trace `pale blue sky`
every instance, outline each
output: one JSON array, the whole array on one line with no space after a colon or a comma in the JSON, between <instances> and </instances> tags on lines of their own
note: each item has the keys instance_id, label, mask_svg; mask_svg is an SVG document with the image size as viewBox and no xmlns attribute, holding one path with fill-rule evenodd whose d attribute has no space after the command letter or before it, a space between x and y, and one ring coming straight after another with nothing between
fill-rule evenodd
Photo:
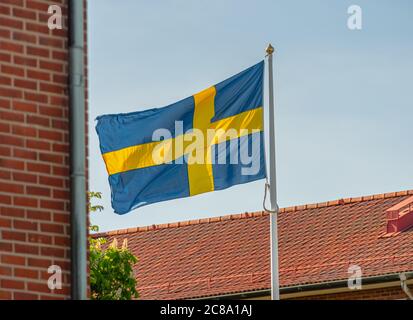
<instances>
[{"instance_id":1,"label":"pale blue sky","mask_svg":"<svg viewBox=\"0 0 413 320\"><path fill-rule=\"evenodd\" d=\"M104 212L92 215L92 222L99 225L102 231L138 226L261 210L264 187L263 181L237 186L227 190L142 207L124 216L114 214L110 205L110 190L103 161L100 154L94 118L102 114L135 111L164 106L191 95L236 73L263 59L265 46L270 41L277 49L275 60L278 199L281 207L413 188L413 0L322 0L242 1L238 0L188 1L89 0L90 151L90 190L103 192ZM363 30L351 32L347 27L347 7L353 4L360 5L363 11Z\"/></svg>"}]
</instances>

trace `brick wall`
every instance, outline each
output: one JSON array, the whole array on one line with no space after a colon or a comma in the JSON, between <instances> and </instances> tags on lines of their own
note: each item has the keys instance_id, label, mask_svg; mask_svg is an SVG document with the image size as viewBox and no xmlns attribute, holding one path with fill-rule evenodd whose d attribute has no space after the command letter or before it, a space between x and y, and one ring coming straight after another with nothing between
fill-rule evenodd
<instances>
[{"instance_id":1,"label":"brick wall","mask_svg":"<svg viewBox=\"0 0 413 320\"><path fill-rule=\"evenodd\" d=\"M70 210L68 86L68 39L67 0L0 0L0 299L25 299L70 298ZM50 4L59 4L62 8L64 17L63 30L49 30L47 23L49 16L47 11ZM63 289L51 291L47 285L47 281L50 276L47 271L50 265L59 265L63 271Z\"/></svg>"}]
</instances>

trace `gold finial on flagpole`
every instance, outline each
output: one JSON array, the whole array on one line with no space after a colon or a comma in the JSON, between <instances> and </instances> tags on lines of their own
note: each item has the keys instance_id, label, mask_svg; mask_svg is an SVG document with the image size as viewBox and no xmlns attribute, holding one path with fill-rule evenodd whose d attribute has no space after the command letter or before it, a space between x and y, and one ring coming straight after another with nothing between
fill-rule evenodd
<instances>
[{"instance_id":1,"label":"gold finial on flagpole","mask_svg":"<svg viewBox=\"0 0 413 320\"><path fill-rule=\"evenodd\" d=\"M269 43L266 49L266 51L267 55L271 55L274 51L274 47L270 44Z\"/></svg>"}]
</instances>

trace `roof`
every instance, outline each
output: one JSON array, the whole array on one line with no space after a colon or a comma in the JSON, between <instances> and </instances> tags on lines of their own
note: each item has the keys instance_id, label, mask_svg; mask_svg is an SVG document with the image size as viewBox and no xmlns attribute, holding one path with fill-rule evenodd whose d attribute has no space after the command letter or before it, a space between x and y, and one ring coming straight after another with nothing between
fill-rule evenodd
<instances>
[{"instance_id":1,"label":"roof","mask_svg":"<svg viewBox=\"0 0 413 320\"><path fill-rule=\"evenodd\" d=\"M255 212L204 219L134 228L103 233L98 235L106 237L111 241L115 238L120 242L127 237L129 249L140 258L134 269L138 282L138 290L142 299L183 299L221 295L270 289L269 215L265 212ZM390 236L383 236L386 229L386 210L413 195L413 190L405 191L298 206L280 209L279 218L279 241L280 281L281 287L343 280L348 278L348 267L355 264L361 267L363 277L374 276L413 270L413 228Z\"/></svg>"}]
</instances>

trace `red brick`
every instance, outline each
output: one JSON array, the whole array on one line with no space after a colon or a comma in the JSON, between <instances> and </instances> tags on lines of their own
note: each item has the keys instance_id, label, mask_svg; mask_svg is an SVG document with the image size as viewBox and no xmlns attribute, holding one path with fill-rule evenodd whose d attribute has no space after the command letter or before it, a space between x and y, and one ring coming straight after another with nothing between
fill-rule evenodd
<instances>
[{"instance_id":1,"label":"red brick","mask_svg":"<svg viewBox=\"0 0 413 320\"><path fill-rule=\"evenodd\" d=\"M57 29L53 30L53 34L56 36L61 36L59 37L67 38L68 36L68 32L67 28L63 28L61 29ZM66 11L65 8L61 8L64 9L61 11ZM85 46L86 48L86 44L85 42ZM45 18L47 18L46 16ZM85 34L86 36L86 33Z\"/></svg>"},{"instance_id":2,"label":"red brick","mask_svg":"<svg viewBox=\"0 0 413 320\"><path fill-rule=\"evenodd\" d=\"M66 120L53 119L52 122L52 124L53 128L54 128L67 131L69 128L69 122Z\"/></svg>"},{"instance_id":3,"label":"red brick","mask_svg":"<svg viewBox=\"0 0 413 320\"><path fill-rule=\"evenodd\" d=\"M13 251L13 247L12 243L7 243L3 241L1 242L0 243L0 252L5 252L12 253Z\"/></svg>"},{"instance_id":4,"label":"red brick","mask_svg":"<svg viewBox=\"0 0 413 320\"><path fill-rule=\"evenodd\" d=\"M6 145L23 146L24 144L24 140L21 138L15 137L10 135L6 135L0 134L0 144Z\"/></svg>"},{"instance_id":5,"label":"red brick","mask_svg":"<svg viewBox=\"0 0 413 320\"><path fill-rule=\"evenodd\" d=\"M32 234L32 233L28 235L28 240L32 243L38 243L52 245L53 243L52 236L50 236L42 234Z\"/></svg>"},{"instance_id":6,"label":"red brick","mask_svg":"<svg viewBox=\"0 0 413 320\"><path fill-rule=\"evenodd\" d=\"M66 153L66 155L69 151L69 146L68 144L58 143L54 143L53 146L53 151L58 152Z\"/></svg>"},{"instance_id":7,"label":"red brick","mask_svg":"<svg viewBox=\"0 0 413 320\"><path fill-rule=\"evenodd\" d=\"M12 204L12 197L10 195L0 194L0 203L8 205Z\"/></svg>"},{"instance_id":8,"label":"red brick","mask_svg":"<svg viewBox=\"0 0 413 320\"><path fill-rule=\"evenodd\" d=\"M20 220L14 220L13 223L13 225L15 229L28 230L34 231L38 229L38 223L30 221Z\"/></svg>"},{"instance_id":9,"label":"red brick","mask_svg":"<svg viewBox=\"0 0 413 320\"><path fill-rule=\"evenodd\" d=\"M37 175L27 173L17 172L13 172L12 176L14 181L26 182L33 183L37 183Z\"/></svg>"},{"instance_id":10,"label":"red brick","mask_svg":"<svg viewBox=\"0 0 413 320\"><path fill-rule=\"evenodd\" d=\"M27 75L28 77L33 79L46 81L50 81L50 74L46 72L43 72L35 70L27 70Z\"/></svg>"},{"instance_id":11,"label":"red brick","mask_svg":"<svg viewBox=\"0 0 413 320\"><path fill-rule=\"evenodd\" d=\"M26 6L30 9L34 9L38 11L45 12L47 12L49 7L50 6L46 3L34 0L31 0L27 2Z\"/></svg>"},{"instance_id":12,"label":"red brick","mask_svg":"<svg viewBox=\"0 0 413 320\"><path fill-rule=\"evenodd\" d=\"M48 268L51 264L52 266L52 260L43 258L28 258L28 266L33 267Z\"/></svg>"},{"instance_id":13,"label":"red brick","mask_svg":"<svg viewBox=\"0 0 413 320\"><path fill-rule=\"evenodd\" d=\"M61 107L56 107L40 106L39 109L41 114L53 117L62 117L63 115L63 111Z\"/></svg>"},{"instance_id":14,"label":"red brick","mask_svg":"<svg viewBox=\"0 0 413 320\"><path fill-rule=\"evenodd\" d=\"M57 213L53 213L53 222L64 223L70 223L70 216L67 214L63 213L59 213L55 212Z\"/></svg>"},{"instance_id":15,"label":"red brick","mask_svg":"<svg viewBox=\"0 0 413 320\"><path fill-rule=\"evenodd\" d=\"M39 160L45 162L60 164L64 164L64 161L62 156L60 155L49 153L39 153Z\"/></svg>"},{"instance_id":16,"label":"red brick","mask_svg":"<svg viewBox=\"0 0 413 320\"><path fill-rule=\"evenodd\" d=\"M57 60L61 60L66 62L68 59L68 54L66 52L60 51L53 51L52 54L52 58Z\"/></svg>"},{"instance_id":17,"label":"red brick","mask_svg":"<svg viewBox=\"0 0 413 320\"><path fill-rule=\"evenodd\" d=\"M27 194L34 195L49 197L50 197L51 192L49 188L36 187L28 186L27 185L26 190Z\"/></svg>"},{"instance_id":18,"label":"red brick","mask_svg":"<svg viewBox=\"0 0 413 320\"><path fill-rule=\"evenodd\" d=\"M46 83L40 83L40 90L44 92L47 92L57 94L64 94L65 92L65 88L59 85L50 84Z\"/></svg>"},{"instance_id":19,"label":"red brick","mask_svg":"<svg viewBox=\"0 0 413 320\"><path fill-rule=\"evenodd\" d=\"M51 214L48 209L48 211L47 211L27 210L27 212L26 214L28 219L42 220L45 221L51 221Z\"/></svg>"},{"instance_id":20,"label":"red brick","mask_svg":"<svg viewBox=\"0 0 413 320\"><path fill-rule=\"evenodd\" d=\"M6 279L2 279L0 283L1 288L8 289L24 289L25 286L23 281L12 280Z\"/></svg>"},{"instance_id":21,"label":"red brick","mask_svg":"<svg viewBox=\"0 0 413 320\"><path fill-rule=\"evenodd\" d=\"M0 192L15 193L19 194L23 193L24 189L24 188L25 187L20 184L13 184L2 182L0 184Z\"/></svg>"},{"instance_id":22,"label":"red brick","mask_svg":"<svg viewBox=\"0 0 413 320\"><path fill-rule=\"evenodd\" d=\"M37 90L37 83L34 81L24 80L20 79L16 79L15 78L14 83L15 86L20 88L33 90Z\"/></svg>"},{"instance_id":23,"label":"red brick","mask_svg":"<svg viewBox=\"0 0 413 320\"><path fill-rule=\"evenodd\" d=\"M32 31L38 33L49 34L49 30L50 31L47 25L48 24L40 24L36 23L26 22L26 30L28 31Z\"/></svg>"},{"instance_id":24,"label":"red brick","mask_svg":"<svg viewBox=\"0 0 413 320\"><path fill-rule=\"evenodd\" d=\"M11 231L7 231L5 230L1 232L3 240L9 240L22 241L22 242L26 241L26 233L22 232Z\"/></svg>"},{"instance_id":25,"label":"red brick","mask_svg":"<svg viewBox=\"0 0 413 320\"><path fill-rule=\"evenodd\" d=\"M13 248L13 246L11 242L9 243L3 241L1 242L0 243L0 252L4 252L11 253L14 251Z\"/></svg>"},{"instance_id":26,"label":"red brick","mask_svg":"<svg viewBox=\"0 0 413 320\"><path fill-rule=\"evenodd\" d=\"M51 149L51 143L46 141L27 139L26 142L26 147L28 148L40 150L47 150L47 151Z\"/></svg>"},{"instance_id":27,"label":"red brick","mask_svg":"<svg viewBox=\"0 0 413 320\"><path fill-rule=\"evenodd\" d=\"M37 112L37 108L36 104L32 103L25 102L19 101L13 101L13 109L17 111L19 111L35 113Z\"/></svg>"},{"instance_id":28,"label":"red brick","mask_svg":"<svg viewBox=\"0 0 413 320\"><path fill-rule=\"evenodd\" d=\"M1 262L5 264L12 265L25 265L25 261L26 261L25 257L13 255L4 255L4 253L1 257Z\"/></svg>"},{"instance_id":29,"label":"red brick","mask_svg":"<svg viewBox=\"0 0 413 320\"><path fill-rule=\"evenodd\" d=\"M36 12L34 11L17 8L13 8L13 14L16 18L17 17L28 19L36 20L37 18Z\"/></svg>"},{"instance_id":30,"label":"red brick","mask_svg":"<svg viewBox=\"0 0 413 320\"><path fill-rule=\"evenodd\" d=\"M11 62L11 55L7 53L0 52L0 61L7 62Z\"/></svg>"},{"instance_id":31,"label":"red brick","mask_svg":"<svg viewBox=\"0 0 413 320\"><path fill-rule=\"evenodd\" d=\"M50 119L46 117L37 116L33 115L27 115L26 118L26 122L30 124L46 127L50 127Z\"/></svg>"},{"instance_id":32,"label":"red brick","mask_svg":"<svg viewBox=\"0 0 413 320\"><path fill-rule=\"evenodd\" d=\"M9 7L0 5L0 14L7 15L5 16L10 15L11 10L10 9Z\"/></svg>"},{"instance_id":33,"label":"red brick","mask_svg":"<svg viewBox=\"0 0 413 320\"><path fill-rule=\"evenodd\" d=\"M55 236L54 239L54 244L60 246L69 247L70 245L70 237L63 237Z\"/></svg>"},{"instance_id":34,"label":"red brick","mask_svg":"<svg viewBox=\"0 0 413 320\"><path fill-rule=\"evenodd\" d=\"M29 172L47 173L48 175L51 171L51 169L50 165L46 164L34 163L27 163L27 168Z\"/></svg>"},{"instance_id":35,"label":"red brick","mask_svg":"<svg viewBox=\"0 0 413 320\"><path fill-rule=\"evenodd\" d=\"M51 105L60 106L60 107L63 106L67 107L68 103L68 99L65 97L52 96L50 100L50 103Z\"/></svg>"},{"instance_id":36,"label":"red brick","mask_svg":"<svg viewBox=\"0 0 413 320\"><path fill-rule=\"evenodd\" d=\"M11 267L1 266L0 264L0 276L11 276L12 274L12 269Z\"/></svg>"},{"instance_id":37,"label":"red brick","mask_svg":"<svg viewBox=\"0 0 413 320\"><path fill-rule=\"evenodd\" d=\"M64 204L62 201L48 200L40 200L40 207L45 209L49 209L60 210L60 211L64 210Z\"/></svg>"},{"instance_id":38,"label":"red brick","mask_svg":"<svg viewBox=\"0 0 413 320\"><path fill-rule=\"evenodd\" d=\"M53 191L53 198L56 199L60 199L69 200L70 198L70 192L65 190L61 190L55 189Z\"/></svg>"},{"instance_id":39,"label":"red brick","mask_svg":"<svg viewBox=\"0 0 413 320\"><path fill-rule=\"evenodd\" d=\"M22 56L14 56L13 60L14 62L14 64L31 67L37 67L37 60L35 59Z\"/></svg>"},{"instance_id":40,"label":"red brick","mask_svg":"<svg viewBox=\"0 0 413 320\"><path fill-rule=\"evenodd\" d=\"M0 17L0 25L6 27L8 27L16 29L23 29L23 25L22 21L16 20L17 19L12 19L1 16ZM3 0L1 1L6 1L4 0Z\"/></svg>"},{"instance_id":41,"label":"red brick","mask_svg":"<svg viewBox=\"0 0 413 320\"><path fill-rule=\"evenodd\" d=\"M5 133L10 133L10 130L11 126L7 123L0 123L0 132Z\"/></svg>"},{"instance_id":42,"label":"red brick","mask_svg":"<svg viewBox=\"0 0 413 320\"><path fill-rule=\"evenodd\" d=\"M17 242L14 246L15 249L14 249L16 253L27 254L34 255L38 255L39 253L39 247L37 246L25 244L17 244Z\"/></svg>"},{"instance_id":43,"label":"red brick","mask_svg":"<svg viewBox=\"0 0 413 320\"><path fill-rule=\"evenodd\" d=\"M36 43L37 39L34 35L21 32L13 32L13 40L25 42L32 43Z\"/></svg>"},{"instance_id":44,"label":"red brick","mask_svg":"<svg viewBox=\"0 0 413 320\"><path fill-rule=\"evenodd\" d=\"M2 0L2 2L3 4L7 4L23 7L23 0Z\"/></svg>"},{"instance_id":45,"label":"red brick","mask_svg":"<svg viewBox=\"0 0 413 320\"><path fill-rule=\"evenodd\" d=\"M49 47L52 47L63 48L63 40L59 38L55 38L39 36L39 44L42 45Z\"/></svg>"},{"instance_id":46,"label":"red brick","mask_svg":"<svg viewBox=\"0 0 413 320\"><path fill-rule=\"evenodd\" d=\"M10 207L0 207L0 214L1 216L14 217L24 217L25 214L23 209Z\"/></svg>"},{"instance_id":47,"label":"red brick","mask_svg":"<svg viewBox=\"0 0 413 320\"><path fill-rule=\"evenodd\" d=\"M49 49L44 48L40 48L36 47L28 46L26 50L28 55L38 56L39 57L48 58L50 55L50 53Z\"/></svg>"},{"instance_id":48,"label":"red brick","mask_svg":"<svg viewBox=\"0 0 413 320\"><path fill-rule=\"evenodd\" d=\"M0 167L12 169L17 170L24 170L24 162L19 160L8 159L4 159L0 158Z\"/></svg>"},{"instance_id":49,"label":"red brick","mask_svg":"<svg viewBox=\"0 0 413 320\"><path fill-rule=\"evenodd\" d=\"M63 181L65 181L61 178L52 177L40 176L39 179L39 184L51 186L56 187L63 187Z\"/></svg>"},{"instance_id":50,"label":"red brick","mask_svg":"<svg viewBox=\"0 0 413 320\"><path fill-rule=\"evenodd\" d=\"M27 286L29 291L36 292L51 293L51 291L48 287L47 282L44 281L40 283L30 282L28 282Z\"/></svg>"},{"instance_id":51,"label":"red brick","mask_svg":"<svg viewBox=\"0 0 413 320\"><path fill-rule=\"evenodd\" d=\"M0 28L0 38L8 39L8 41L11 37L11 31L6 29Z\"/></svg>"},{"instance_id":52,"label":"red brick","mask_svg":"<svg viewBox=\"0 0 413 320\"><path fill-rule=\"evenodd\" d=\"M13 200L14 200L14 205L18 206L31 207L37 207L38 205L38 200L34 198L23 197L19 197L15 196Z\"/></svg>"},{"instance_id":53,"label":"red brick","mask_svg":"<svg viewBox=\"0 0 413 320\"><path fill-rule=\"evenodd\" d=\"M57 296L59 295L40 295L40 300L65 300L65 297L61 295Z\"/></svg>"},{"instance_id":54,"label":"red brick","mask_svg":"<svg viewBox=\"0 0 413 320\"><path fill-rule=\"evenodd\" d=\"M47 103L48 99L48 96L44 94L35 93L31 92L25 92L24 94L24 98L30 101L33 101L43 103Z\"/></svg>"},{"instance_id":55,"label":"red brick","mask_svg":"<svg viewBox=\"0 0 413 320\"><path fill-rule=\"evenodd\" d=\"M43 60L40 60L40 68L43 69L57 72L61 72L63 71L63 67L62 64L58 63L51 62Z\"/></svg>"},{"instance_id":56,"label":"red brick","mask_svg":"<svg viewBox=\"0 0 413 320\"><path fill-rule=\"evenodd\" d=\"M2 73L10 74L11 75L15 76L19 76L23 77L24 75L24 69L23 69L19 67L4 65L2 65L1 68ZM2 94L2 95L7 96L6 94Z\"/></svg>"},{"instance_id":57,"label":"red brick","mask_svg":"<svg viewBox=\"0 0 413 320\"><path fill-rule=\"evenodd\" d=\"M9 170L5 171L7 170L0 170L0 179L5 180L11 180L11 176L12 176L10 171Z\"/></svg>"},{"instance_id":58,"label":"red brick","mask_svg":"<svg viewBox=\"0 0 413 320\"><path fill-rule=\"evenodd\" d=\"M6 111L0 111L0 119L3 120L19 122L23 122L24 120L24 115L19 113Z\"/></svg>"},{"instance_id":59,"label":"red brick","mask_svg":"<svg viewBox=\"0 0 413 320\"><path fill-rule=\"evenodd\" d=\"M0 299L3 300L10 300L12 299L12 295L11 291L0 290Z\"/></svg>"},{"instance_id":60,"label":"red brick","mask_svg":"<svg viewBox=\"0 0 413 320\"><path fill-rule=\"evenodd\" d=\"M9 99L2 99L0 96L0 108L5 109L9 109L11 108L11 104Z\"/></svg>"},{"instance_id":61,"label":"red brick","mask_svg":"<svg viewBox=\"0 0 413 320\"><path fill-rule=\"evenodd\" d=\"M14 271L14 276L17 277L36 279L39 277L39 272L36 270L31 269L27 268L15 268Z\"/></svg>"},{"instance_id":62,"label":"red brick","mask_svg":"<svg viewBox=\"0 0 413 320\"><path fill-rule=\"evenodd\" d=\"M61 132L54 131L52 130L39 130L39 138L50 140L58 141L62 141L63 140L63 136Z\"/></svg>"},{"instance_id":63,"label":"red brick","mask_svg":"<svg viewBox=\"0 0 413 320\"><path fill-rule=\"evenodd\" d=\"M54 261L56 265L60 266L63 270L70 270L71 265L70 264L70 260L68 259L61 260L59 259L55 259L55 261ZM70 278L70 274L68 274L67 277Z\"/></svg>"},{"instance_id":64,"label":"red brick","mask_svg":"<svg viewBox=\"0 0 413 320\"><path fill-rule=\"evenodd\" d=\"M15 135L23 136L28 137L36 137L37 135L37 129L30 126L14 125L12 127L12 133Z\"/></svg>"},{"instance_id":65,"label":"red brick","mask_svg":"<svg viewBox=\"0 0 413 320\"><path fill-rule=\"evenodd\" d=\"M0 227L5 228L11 228L12 222L12 220L4 218L0 218Z\"/></svg>"},{"instance_id":66,"label":"red brick","mask_svg":"<svg viewBox=\"0 0 413 320\"><path fill-rule=\"evenodd\" d=\"M14 43L12 42L2 40L1 42L0 40L0 50L8 51L14 53L23 53L23 45ZM0 20L0 24L1 26L1 22ZM1 21L1 17L0 19ZM3 72L5 72L4 70ZM8 73L10 73L9 71Z\"/></svg>"},{"instance_id":67,"label":"red brick","mask_svg":"<svg viewBox=\"0 0 413 320\"><path fill-rule=\"evenodd\" d=\"M29 293L23 292L13 292L13 299L16 300L38 300L40 298L38 294Z\"/></svg>"},{"instance_id":68,"label":"red brick","mask_svg":"<svg viewBox=\"0 0 413 320\"><path fill-rule=\"evenodd\" d=\"M14 158L26 159L31 160L37 160L37 152L23 149L15 149L14 148L13 153Z\"/></svg>"},{"instance_id":69,"label":"red brick","mask_svg":"<svg viewBox=\"0 0 413 320\"><path fill-rule=\"evenodd\" d=\"M61 224L42 223L41 222L40 229L43 232L53 233L62 234L64 233L64 229L62 225L63 224Z\"/></svg>"},{"instance_id":70,"label":"red brick","mask_svg":"<svg viewBox=\"0 0 413 320\"><path fill-rule=\"evenodd\" d=\"M61 248L51 247L41 247L40 251L43 256L61 257L61 258L65 257L65 250Z\"/></svg>"},{"instance_id":71,"label":"red brick","mask_svg":"<svg viewBox=\"0 0 413 320\"><path fill-rule=\"evenodd\" d=\"M69 168L67 167L53 166L52 171L53 175L61 176L64 177L68 177L70 173L69 170Z\"/></svg>"},{"instance_id":72,"label":"red brick","mask_svg":"<svg viewBox=\"0 0 413 320\"><path fill-rule=\"evenodd\" d=\"M5 88L0 87L0 96L4 97L13 98L21 98L22 96L22 90L19 89ZM4 69L8 68L4 66L3 65L2 70L4 73L3 69ZM9 67L12 68L14 67Z\"/></svg>"},{"instance_id":73,"label":"red brick","mask_svg":"<svg viewBox=\"0 0 413 320\"><path fill-rule=\"evenodd\" d=\"M68 77L65 75L54 74L53 77L53 81L54 83L58 83L66 86L68 85Z\"/></svg>"},{"instance_id":74,"label":"red brick","mask_svg":"<svg viewBox=\"0 0 413 320\"><path fill-rule=\"evenodd\" d=\"M7 76L1 75L0 76L0 85L9 86L11 85L11 78Z\"/></svg>"}]
</instances>

